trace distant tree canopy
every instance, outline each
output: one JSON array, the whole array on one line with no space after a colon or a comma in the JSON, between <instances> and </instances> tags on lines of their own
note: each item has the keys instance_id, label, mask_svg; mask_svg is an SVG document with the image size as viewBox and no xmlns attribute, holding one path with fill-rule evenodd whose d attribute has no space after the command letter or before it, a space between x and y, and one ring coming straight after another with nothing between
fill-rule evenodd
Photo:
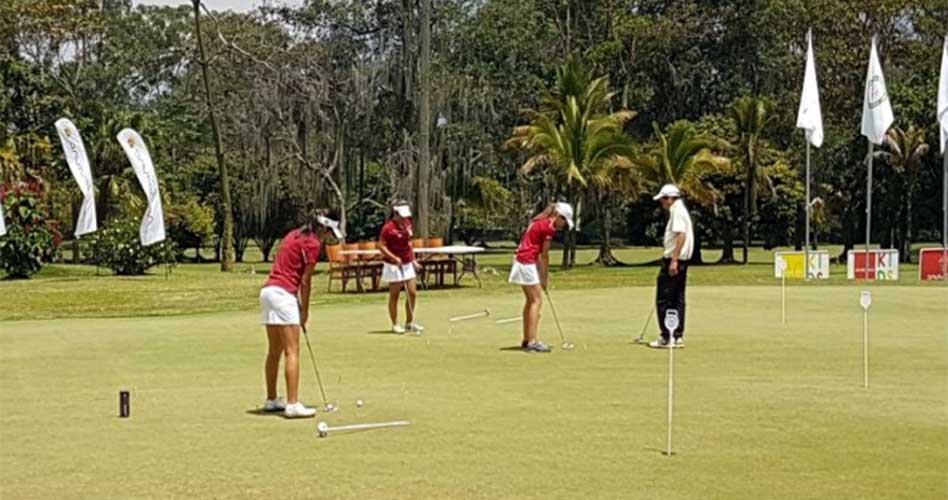
<instances>
[{"instance_id":1,"label":"distant tree canopy","mask_svg":"<svg viewBox=\"0 0 948 500\"><path fill-rule=\"evenodd\" d=\"M598 243L600 263L615 264L611 240L654 245L661 216L648 195L667 180L682 184L693 208L700 244L724 247L723 261L734 261L734 240L769 246L802 243L804 138L794 125L802 80L807 29L812 29L826 132L824 147L813 151L813 195L822 201L813 231L818 242L841 242L848 248L862 241L867 147L858 129L870 36L879 33L881 57L896 117L895 128L877 156L873 240L907 254L909 242L939 239L941 170L935 109L939 60L948 13L944 0L717 0L518 0L432 0L430 170L420 179L419 62L421 3L411 0L312 0L299 7L264 7L249 13L204 12L200 19L231 188L237 255L253 240L268 252L308 201L341 209L348 235L374 239L391 198L414 199L420 185L430 194L430 233L453 239L516 239L533 212L557 197L575 202L582 225L565 239L568 253L574 243ZM51 215L68 239L80 198L55 139L54 120L66 115L78 125L87 146L95 179L101 227L139 209L143 196L114 136L122 127L135 127L149 143L172 218L169 229L181 248L219 245L222 232L220 184L194 36L193 7L131 6L131 0L8 0L0 4L0 179L5 185L39 179L48 191Z\"/></svg>"}]
</instances>

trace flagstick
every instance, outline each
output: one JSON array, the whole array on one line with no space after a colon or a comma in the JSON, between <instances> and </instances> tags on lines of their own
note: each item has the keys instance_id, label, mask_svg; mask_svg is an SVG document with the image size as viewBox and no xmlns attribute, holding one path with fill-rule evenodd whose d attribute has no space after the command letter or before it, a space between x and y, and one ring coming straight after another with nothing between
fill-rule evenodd
<instances>
[{"instance_id":1,"label":"flagstick","mask_svg":"<svg viewBox=\"0 0 948 500\"><path fill-rule=\"evenodd\" d=\"M868 343L869 315L868 308L864 308L864 312L863 339L864 343L863 347L864 355L864 387L869 389L869 356L868 351L869 347Z\"/></svg>"},{"instance_id":2,"label":"flagstick","mask_svg":"<svg viewBox=\"0 0 948 500\"><path fill-rule=\"evenodd\" d=\"M943 280L948 281L948 151L943 156L943 233L943 247L942 272Z\"/></svg>"},{"instance_id":3,"label":"flagstick","mask_svg":"<svg viewBox=\"0 0 948 500\"><path fill-rule=\"evenodd\" d=\"M864 272L864 279L869 280L869 253L871 234L871 229L872 183L873 165L874 145L870 139L869 146L867 185L866 229L865 251Z\"/></svg>"},{"instance_id":4,"label":"flagstick","mask_svg":"<svg viewBox=\"0 0 948 500\"><path fill-rule=\"evenodd\" d=\"M781 283L782 285L782 324L786 324L786 276L787 272L785 266L782 275Z\"/></svg>"},{"instance_id":5,"label":"flagstick","mask_svg":"<svg viewBox=\"0 0 948 500\"><path fill-rule=\"evenodd\" d=\"M806 221L805 226L805 265L804 269L805 273L804 280L806 281L810 279L809 266L810 232L810 212L811 208L810 201L811 197L810 186L810 159L811 145L808 138L807 140L806 149L806 208L805 217Z\"/></svg>"},{"instance_id":6,"label":"flagstick","mask_svg":"<svg viewBox=\"0 0 948 500\"><path fill-rule=\"evenodd\" d=\"M673 354L675 350L674 345L667 346L669 352L669 356L668 360L669 364L668 379L668 412L667 435L667 441L666 456L672 456L672 426L673 404L673 368L674 364L673 359ZM669 341L674 342L674 331L669 331Z\"/></svg>"}]
</instances>

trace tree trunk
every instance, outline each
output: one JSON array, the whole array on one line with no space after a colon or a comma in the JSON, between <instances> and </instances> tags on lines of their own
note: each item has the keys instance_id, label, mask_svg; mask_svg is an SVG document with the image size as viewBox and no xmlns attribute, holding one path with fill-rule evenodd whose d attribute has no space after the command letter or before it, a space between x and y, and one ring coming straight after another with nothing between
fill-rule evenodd
<instances>
[{"instance_id":1,"label":"tree trunk","mask_svg":"<svg viewBox=\"0 0 948 500\"><path fill-rule=\"evenodd\" d=\"M606 266L612 266L621 264L612 253L611 238L612 214L611 206L607 201L601 200L599 201L601 215L600 222L600 243L599 254L597 257L596 262Z\"/></svg>"},{"instance_id":2,"label":"tree trunk","mask_svg":"<svg viewBox=\"0 0 948 500\"><path fill-rule=\"evenodd\" d=\"M430 153L431 95L431 0L421 0L422 17L421 22L420 80L419 133L419 161L417 169L418 173L416 180L417 184L417 192L418 230L421 237L430 237L429 226L430 167L431 162Z\"/></svg>"},{"instance_id":3,"label":"tree trunk","mask_svg":"<svg viewBox=\"0 0 948 500\"><path fill-rule=\"evenodd\" d=\"M726 264L735 263L736 261L734 254L734 232L732 226L726 224L724 231L723 240L722 255L718 262L720 264Z\"/></svg>"},{"instance_id":4,"label":"tree trunk","mask_svg":"<svg viewBox=\"0 0 948 500\"><path fill-rule=\"evenodd\" d=\"M742 263L746 265L749 259L750 235L750 221L752 214L753 195L752 191L754 180L755 170L752 165L748 170L744 193L744 202L742 222L743 242L743 250Z\"/></svg>"},{"instance_id":5,"label":"tree trunk","mask_svg":"<svg viewBox=\"0 0 948 500\"><path fill-rule=\"evenodd\" d=\"M215 114L214 102L211 92L207 68L207 61L202 37L200 21L200 8L201 0L192 0L195 14L195 30L199 52L199 58L205 90L206 103L208 108L208 115L214 137L215 151L219 172L221 187L221 209L223 217L223 224L221 270L225 272L234 271L234 249L233 245L234 223L228 172L224 154L222 142Z\"/></svg>"}]
</instances>

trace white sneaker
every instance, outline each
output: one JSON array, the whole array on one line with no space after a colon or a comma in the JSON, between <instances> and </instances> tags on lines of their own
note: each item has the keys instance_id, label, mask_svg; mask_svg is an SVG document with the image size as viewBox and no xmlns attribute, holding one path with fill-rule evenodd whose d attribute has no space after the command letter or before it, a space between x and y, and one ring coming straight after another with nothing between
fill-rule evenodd
<instances>
[{"instance_id":1,"label":"white sneaker","mask_svg":"<svg viewBox=\"0 0 948 500\"><path fill-rule=\"evenodd\" d=\"M683 339L684 338L676 338L673 344L674 349L675 348L684 348L685 346Z\"/></svg>"},{"instance_id":2,"label":"white sneaker","mask_svg":"<svg viewBox=\"0 0 948 500\"><path fill-rule=\"evenodd\" d=\"M402 334L406 333L406 328L403 326L398 324L394 324L392 327L392 332L396 334Z\"/></svg>"},{"instance_id":3,"label":"white sneaker","mask_svg":"<svg viewBox=\"0 0 948 500\"><path fill-rule=\"evenodd\" d=\"M406 325L406 328L411 331L417 333L421 333L424 331L424 327L422 325L413 322Z\"/></svg>"},{"instance_id":4,"label":"white sneaker","mask_svg":"<svg viewBox=\"0 0 948 500\"><path fill-rule=\"evenodd\" d=\"M284 412L284 417L289 418L309 418L315 416L317 410L313 408L309 408L298 402L286 405Z\"/></svg>"},{"instance_id":5,"label":"white sneaker","mask_svg":"<svg viewBox=\"0 0 948 500\"><path fill-rule=\"evenodd\" d=\"M267 400L263 408L263 412L277 412L286 410L286 405L282 399L283 398L275 398L277 399Z\"/></svg>"}]
</instances>

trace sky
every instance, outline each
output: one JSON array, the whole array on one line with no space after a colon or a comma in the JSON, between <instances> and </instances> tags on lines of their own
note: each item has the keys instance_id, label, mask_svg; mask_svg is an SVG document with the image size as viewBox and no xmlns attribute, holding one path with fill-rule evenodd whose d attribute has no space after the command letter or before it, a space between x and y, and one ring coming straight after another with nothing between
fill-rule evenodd
<instances>
[{"instance_id":1,"label":"sky","mask_svg":"<svg viewBox=\"0 0 948 500\"><path fill-rule=\"evenodd\" d=\"M233 10L241 12L251 10L263 3L263 0L202 0L209 10ZM138 5L142 4L149 5L191 5L191 0L133 0L133 5ZM302 4L304 0L269 0L272 4L298 5Z\"/></svg>"}]
</instances>

